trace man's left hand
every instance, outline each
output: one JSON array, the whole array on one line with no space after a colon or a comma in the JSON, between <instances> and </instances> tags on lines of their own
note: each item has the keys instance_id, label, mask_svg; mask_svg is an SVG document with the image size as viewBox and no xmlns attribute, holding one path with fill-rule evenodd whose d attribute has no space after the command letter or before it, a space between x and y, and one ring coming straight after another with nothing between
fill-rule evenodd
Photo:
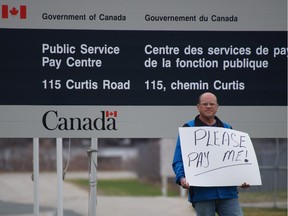
<instances>
[{"instance_id":1,"label":"man's left hand","mask_svg":"<svg viewBox=\"0 0 288 216\"><path fill-rule=\"evenodd\" d=\"M241 188L245 188L243 189L248 188L251 186L245 182L241 185Z\"/></svg>"}]
</instances>

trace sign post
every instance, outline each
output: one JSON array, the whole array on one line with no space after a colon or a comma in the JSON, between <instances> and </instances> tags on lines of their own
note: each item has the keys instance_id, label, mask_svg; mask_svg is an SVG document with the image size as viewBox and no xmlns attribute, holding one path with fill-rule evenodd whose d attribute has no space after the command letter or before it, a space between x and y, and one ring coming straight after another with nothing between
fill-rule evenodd
<instances>
[{"instance_id":1,"label":"sign post","mask_svg":"<svg viewBox=\"0 0 288 216\"><path fill-rule=\"evenodd\" d=\"M63 148L63 142L62 138L56 138L56 148L57 166L57 216L63 216L63 154L62 156Z\"/></svg>"},{"instance_id":2,"label":"sign post","mask_svg":"<svg viewBox=\"0 0 288 216\"><path fill-rule=\"evenodd\" d=\"M33 172L32 179L34 183L33 188L34 186L34 195L33 197L34 201L34 215L37 216L39 215L39 138L33 138Z\"/></svg>"},{"instance_id":3,"label":"sign post","mask_svg":"<svg viewBox=\"0 0 288 216\"><path fill-rule=\"evenodd\" d=\"M88 151L89 163L89 182L90 186L89 203L89 216L96 216L97 196L97 161L98 143L98 139L96 138L91 138L91 147Z\"/></svg>"}]
</instances>

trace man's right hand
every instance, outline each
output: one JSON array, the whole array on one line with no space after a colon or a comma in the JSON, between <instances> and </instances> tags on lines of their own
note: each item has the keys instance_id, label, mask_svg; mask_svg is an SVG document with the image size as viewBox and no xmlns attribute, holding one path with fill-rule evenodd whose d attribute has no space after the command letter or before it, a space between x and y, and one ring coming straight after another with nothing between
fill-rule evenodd
<instances>
[{"instance_id":1,"label":"man's right hand","mask_svg":"<svg viewBox=\"0 0 288 216\"><path fill-rule=\"evenodd\" d=\"M189 189L190 185L189 187L189 184L186 180L186 178L182 178L180 182L182 187L186 189Z\"/></svg>"}]
</instances>

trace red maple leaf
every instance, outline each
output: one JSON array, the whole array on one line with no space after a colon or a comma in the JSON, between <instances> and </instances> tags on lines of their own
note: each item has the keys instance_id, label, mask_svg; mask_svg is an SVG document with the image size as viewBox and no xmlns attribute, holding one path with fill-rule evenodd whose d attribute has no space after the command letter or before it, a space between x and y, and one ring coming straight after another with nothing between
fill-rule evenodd
<instances>
[{"instance_id":1,"label":"red maple leaf","mask_svg":"<svg viewBox=\"0 0 288 216\"><path fill-rule=\"evenodd\" d=\"M10 14L14 16L15 17L18 13L19 11L14 7L10 10Z\"/></svg>"}]
</instances>

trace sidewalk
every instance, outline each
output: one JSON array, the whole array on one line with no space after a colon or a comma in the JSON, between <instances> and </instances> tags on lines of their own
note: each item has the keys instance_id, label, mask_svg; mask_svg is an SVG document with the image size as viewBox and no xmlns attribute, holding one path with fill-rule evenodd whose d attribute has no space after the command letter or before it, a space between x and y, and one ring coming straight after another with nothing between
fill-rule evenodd
<instances>
[{"instance_id":1,"label":"sidewalk","mask_svg":"<svg viewBox=\"0 0 288 216\"><path fill-rule=\"evenodd\" d=\"M178 215L185 216L193 216L194 212L190 204L188 203L186 198L154 197L123 197L97 196L96 216L101 216L113 215L122 216L161 216L159 215L172 216ZM0 173L0 216L33 216L33 182L29 173ZM88 207L89 193L65 181L63 183L63 198L64 216L88 216ZM57 216L57 177L56 173L40 173L40 182L39 186L40 196L40 216ZM68 178L88 178L88 173L72 173L65 176ZM117 178L127 176L134 176L130 173L116 173ZM98 178L103 178L112 174L110 173L99 173Z\"/></svg>"},{"instance_id":2,"label":"sidewalk","mask_svg":"<svg viewBox=\"0 0 288 216\"><path fill-rule=\"evenodd\" d=\"M194 210L188 202L187 198L175 197L129 197L97 196L96 216L148 216L159 216L163 215L168 216L195 216ZM33 197L34 190L33 187L33 182L31 178L31 173L0 173L0 216L34 216L33 211L34 202ZM79 188L65 180L63 183L63 207L64 216L88 216L89 198L89 192ZM57 173L40 173L39 193L40 211L40 216L57 216ZM128 172L100 172L97 179L106 178L136 178L135 174ZM274 203L243 203L242 207L251 207L270 208L274 207ZM84 178L88 179L88 174L84 172L78 173L67 173L66 179L73 178ZM276 207L287 208L287 203L278 203Z\"/></svg>"}]
</instances>

